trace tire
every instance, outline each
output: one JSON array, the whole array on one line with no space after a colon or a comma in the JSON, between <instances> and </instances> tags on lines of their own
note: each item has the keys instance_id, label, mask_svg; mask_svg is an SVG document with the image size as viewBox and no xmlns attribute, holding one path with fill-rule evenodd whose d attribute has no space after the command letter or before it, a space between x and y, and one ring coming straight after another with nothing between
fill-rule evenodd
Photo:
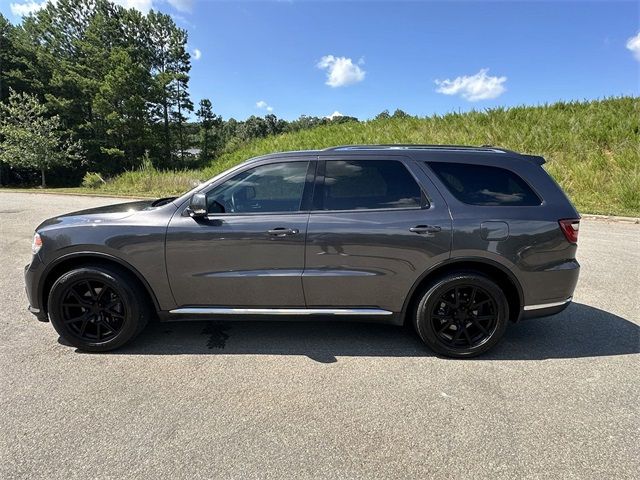
<instances>
[{"instance_id":1,"label":"tire","mask_svg":"<svg viewBox=\"0 0 640 480\"><path fill-rule=\"evenodd\" d=\"M459 272L446 275L433 282L423 293L414 312L414 324L418 334L427 346L441 355L457 358L468 358L482 354L496 345L503 335L507 327L509 315L508 301L502 289L493 281L484 275L474 272Z\"/></svg>"},{"instance_id":2,"label":"tire","mask_svg":"<svg viewBox=\"0 0 640 480\"><path fill-rule=\"evenodd\" d=\"M109 267L88 266L75 269L64 274L57 279L50 290L48 301L48 311L51 322L58 333L65 341L81 350L92 352L102 352L119 348L137 336L145 327L150 316L150 310L146 300L146 293L135 279L129 274L118 269Z\"/></svg>"}]
</instances>

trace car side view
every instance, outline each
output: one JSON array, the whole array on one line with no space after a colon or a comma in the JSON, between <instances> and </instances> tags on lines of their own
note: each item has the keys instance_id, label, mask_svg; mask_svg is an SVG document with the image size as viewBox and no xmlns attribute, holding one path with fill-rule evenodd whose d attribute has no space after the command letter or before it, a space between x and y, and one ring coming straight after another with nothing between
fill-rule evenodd
<instances>
[{"instance_id":1,"label":"car side view","mask_svg":"<svg viewBox=\"0 0 640 480\"><path fill-rule=\"evenodd\" d=\"M338 319L395 324L412 323L421 339L437 353L453 357L472 357L493 348L511 322L558 313L570 303L580 270L576 255L580 216L560 188L543 168L544 158L491 147L411 145L352 145L313 151L285 152L254 158L225 172L180 197L120 204L72 213L46 220L35 230L32 261L24 269L30 311L43 321L50 320L61 337L79 349L97 352L118 348L133 339L151 318L167 321L214 319Z\"/></svg>"}]
</instances>

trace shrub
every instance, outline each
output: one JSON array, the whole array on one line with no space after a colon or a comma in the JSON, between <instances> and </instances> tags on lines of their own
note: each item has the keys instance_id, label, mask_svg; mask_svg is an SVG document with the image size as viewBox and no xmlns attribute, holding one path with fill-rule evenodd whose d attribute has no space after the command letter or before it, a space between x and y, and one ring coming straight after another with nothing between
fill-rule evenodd
<instances>
[{"instance_id":1,"label":"shrub","mask_svg":"<svg viewBox=\"0 0 640 480\"><path fill-rule=\"evenodd\" d=\"M96 189L101 187L102 185L106 183L104 179L96 172L88 172L83 176L82 186L86 188Z\"/></svg>"}]
</instances>

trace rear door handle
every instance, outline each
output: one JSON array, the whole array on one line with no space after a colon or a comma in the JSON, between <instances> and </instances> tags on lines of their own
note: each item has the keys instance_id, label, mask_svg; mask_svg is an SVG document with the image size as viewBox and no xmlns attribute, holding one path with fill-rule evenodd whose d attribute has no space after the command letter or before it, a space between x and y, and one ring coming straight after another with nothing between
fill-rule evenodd
<instances>
[{"instance_id":1,"label":"rear door handle","mask_svg":"<svg viewBox=\"0 0 640 480\"><path fill-rule=\"evenodd\" d=\"M294 235L300 232L296 229L280 227L276 227L278 228L271 229L267 231L268 234L272 236L282 237L290 235Z\"/></svg>"},{"instance_id":2,"label":"rear door handle","mask_svg":"<svg viewBox=\"0 0 640 480\"><path fill-rule=\"evenodd\" d=\"M420 234L431 234L440 232L443 229L439 226L425 225L418 225L410 228L409 231Z\"/></svg>"}]
</instances>

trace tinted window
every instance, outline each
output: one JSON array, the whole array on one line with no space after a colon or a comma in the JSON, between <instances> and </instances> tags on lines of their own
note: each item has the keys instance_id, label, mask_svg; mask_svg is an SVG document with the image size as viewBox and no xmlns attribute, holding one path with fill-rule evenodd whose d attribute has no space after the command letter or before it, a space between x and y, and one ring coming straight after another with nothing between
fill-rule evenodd
<instances>
[{"instance_id":1,"label":"tinted window","mask_svg":"<svg viewBox=\"0 0 640 480\"><path fill-rule=\"evenodd\" d=\"M208 213L238 213L261 212L281 212L298 211L301 204L308 166L308 162L289 162L263 165L244 171L219 185L207 193Z\"/></svg>"},{"instance_id":2,"label":"tinted window","mask_svg":"<svg viewBox=\"0 0 640 480\"><path fill-rule=\"evenodd\" d=\"M375 209L388 208L410 208L421 207L421 189L403 164L397 161L367 160L360 160L344 161L327 161L326 166L323 193L323 210L332 210Z\"/></svg>"},{"instance_id":3,"label":"tinted window","mask_svg":"<svg viewBox=\"0 0 640 480\"><path fill-rule=\"evenodd\" d=\"M430 166L439 178L457 199L467 204L483 206L533 206L542 204L540 199L526 183L516 174L508 170L490 166L454 163L430 162Z\"/></svg>"}]
</instances>

